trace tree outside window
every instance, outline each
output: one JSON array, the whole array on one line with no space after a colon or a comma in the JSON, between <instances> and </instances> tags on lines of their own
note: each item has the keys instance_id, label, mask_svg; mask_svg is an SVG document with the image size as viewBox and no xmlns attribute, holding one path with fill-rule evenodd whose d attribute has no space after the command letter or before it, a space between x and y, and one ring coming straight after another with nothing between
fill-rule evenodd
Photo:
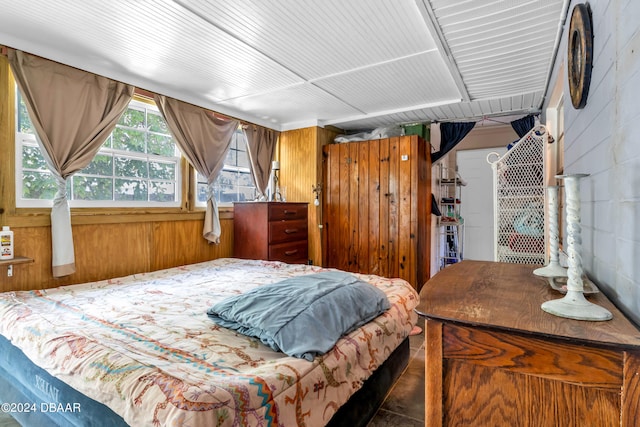
<instances>
[{"instance_id":1,"label":"tree outside window","mask_svg":"<svg viewBox=\"0 0 640 427\"><path fill-rule=\"evenodd\" d=\"M133 100L121 117L116 127L89 165L71 177L67 189L71 206L178 206L180 202L180 154L169 132L165 122L154 104ZM47 201L52 200L56 191L56 185L37 144L35 133L23 101L18 94L17 111L17 149L22 159L21 166L16 172L17 206L46 206Z\"/></svg>"}]
</instances>

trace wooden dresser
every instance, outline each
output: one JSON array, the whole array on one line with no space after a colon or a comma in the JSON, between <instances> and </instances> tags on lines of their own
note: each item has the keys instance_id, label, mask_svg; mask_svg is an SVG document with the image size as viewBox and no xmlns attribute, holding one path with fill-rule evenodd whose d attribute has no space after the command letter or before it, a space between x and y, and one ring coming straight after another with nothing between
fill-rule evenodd
<instances>
[{"instance_id":1,"label":"wooden dresser","mask_svg":"<svg viewBox=\"0 0 640 427\"><path fill-rule=\"evenodd\" d=\"M640 424L640 332L601 292L587 297L591 301L605 307L613 313L613 319L605 322L587 322L556 317L539 309L542 302L563 296L550 288L547 281L532 274L534 266L476 261L463 261L441 271L425 284L420 294L421 300L417 310L425 319L426 383L425 388L426 426L573 426L577 427L636 426Z\"/></svg>"},{"instance_id":2,"label":"wooden dresser","mask_svg":"<svg viewBox=\"0 0 640 427\"><path fill-rule=\"evenodd\" d=\"M292 263L308 263L308 236L307 203L261 202L241 202L234 204L234 257L249 259L259 259L281 261Z\"/></svg>"}]
</instances>

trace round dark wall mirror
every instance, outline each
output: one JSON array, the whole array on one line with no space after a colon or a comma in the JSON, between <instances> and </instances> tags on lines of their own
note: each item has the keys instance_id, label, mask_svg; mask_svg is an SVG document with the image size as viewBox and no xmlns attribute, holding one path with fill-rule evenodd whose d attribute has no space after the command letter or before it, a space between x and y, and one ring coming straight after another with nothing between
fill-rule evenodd
<instances>
[{"instance_id":1,"label":"round dark wall mirror","mask_svg":"<svg viewBox=\"0 0 640 427\"><path fill-rule=\"evenodd\" d=\"M574 108L578 109L583 108L586 104L591 77L593 52L593 37L590 12L587 4L579 4L574 7L570 23L568 38L568 79L571 98Z\"/></svg>"}]
</instances>

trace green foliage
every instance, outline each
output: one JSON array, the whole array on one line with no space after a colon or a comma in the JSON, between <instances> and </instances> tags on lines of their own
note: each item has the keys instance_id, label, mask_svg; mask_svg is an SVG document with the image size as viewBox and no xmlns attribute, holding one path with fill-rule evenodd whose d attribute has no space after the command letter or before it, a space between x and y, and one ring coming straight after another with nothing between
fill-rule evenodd
<instances>
[{"instance_id":1,"label":"green foliage","mask_svg":"<svg viewBox=\"0 0 640 427\"><path fill-rule=\"evenodd\" d=\"M35 130L32 123L27 110L26 105L23 98L18 91L18 121L17 126L18 132L30 134L35 134Z\"/></svg>"},{"instance_id":2,"label":"green foliage","mask_svg":"<svg viewBox=\"0 0 640 427\"><path fill-rule=\"evenodd\" d=\"M148 191L147 182L142 180L126 179L115 179L115 191L114 200L125 201L148 201Z\"/></svg>"},{"instance_id":3,"label":"green foliage","mask_svg":"<svg viewBox=\"0 0 640 427\"><path fill-rule=\"evenodd\" d=\"M88 166L83 169L81 173L89 175L93 175L110 176L113 174L113 156L110 154L97 154Z\"/></svg>"},{"instance_id":4,"label":"green foliage","mask_svg":"<svg viewBox=\"0 0 640 427\"><path fill-rule=\"evenodd\" d=\"M147 127L150 132L153 132L165 134L170 134L168 127L163 117L158 113L152 111L148 111L147 120L148 120Z\"/></svg>"},{"instance_id":5,"label":"green foliage","mask_svg":"<svg viewBox=\"0 0 640 427\"><path fill-rule=\"evenodd\" d=\"M141 153L146 153L146 132L143 130L138 130L116 127L112 133L113 139L113 148L117 150L129 151Z\"/></svg>"},{"instance_id":6,"label":"green foliage","mask_svg":"<svg viewBox=\"0 0 640 427\"><path fill-rule=\"evenodd\" d=\"M180 156L166 123L160 113L138 103L132 103L120 118L113 132L103 144L100 151L87 167L77 173L68 180L67 190L72 199L91 201L135 201L174 202L178 185L179 161L163 161L160 157L175 158ZM57 185L37 144L28 142L22 144L22 166L23 172L22 199L53 199L57 190ZM255 198L255 190L250 173L243 171L223 170L216 184L216 192L220 201L249 200ZM239 130L234 136L224 164L233 167L250 168L243 134ZM18 93L18 114L17 127L19 133L36 134L22 98ZM199 183L197 196L200 201L206 200L206 185Z\"/></svg>"},{"instance_id":7,"label":"green foliage","mask_svg":"<svg viewBox=\"0 0 640 427\"><path fill-rule=\"evenodd\" d=\"M174 182L164 182L150 181L149 198L150 201L161 202L169 202L174 200L175 194L175 186Z\"/></svg>"},{"instance_id":8,"label":"green foliage","mask_svg":"<svg viewBox=\"0 0 640 427\"><path fill-rule=\"evenodd\" d=\"M129 107L121 116L114 130L104 143L100 151L87 167L77 173L69 180L68 190L74 200L101 201L117 200L138 201L148 201L171 202L175 201L178 161L163 161L149 159L146 154L172 158L179 157L175 145L164 120L159 113L147 109L138 103ZM22 149L23 187L22 197L26 199L52 199L57 191L57 186L37 145L30 143L23 143ZM24 101L20 96L18 104L18 128L21 133L35 134L28 115ZM118 151L132 153L131 157L118 155Z\"/></svg>"},{"instance_id":9,"label":"green foliage","mask_svg":"<svg viewBox=\"0 0 640 427\"><path fill-rule=\"evenodd\" d=\"M176 166L175 164L159 162L149 161L149 176L151 179L170 180L175 180L176 172Z\"/></svg>"},{"instance_id":10,"label":"green foliage","mask_svg":"<svg viewBox=\"0 0 640 427\"><path fill-rule=\"evenodd\" d=\"M48 167L44 158L42 155L38 146L30 146L24 145L22 149L22 169L41 170L48 171Z\"/></svg>"},{"instance_id":11,"label":"green foliage","mask_svg":"<svg viewBox=\"0 0 640 427\"><path fill-rule=\"evenodd\" d=\"M39 200L52 200L57 192L57 186L53 177L50 172L24 171L22 178L22 197L26 199Z\"/></svg>"},{"instance_id":12,"label":"green foliage","mask_svg":"<svg viewBox=\"0 0 640 427\"><path fill-rule=\"evenodd\" d=\"M74 199L79 200L99 200L108 201L113 200L113 180L109 178L92 177L77 175L72 178L73 184L73 191Z\"/></svg>"},{"instance_id":13,"label":"green foliage","mask_svg":"<svg viewBox=\"0 0 640 427\"><path fill-rule=\"evenodd\" d=\"M175 144L170 136L153 134L149 133L148 136L148 153L150 154L171 157L175 156L176 152Z\"/></svg>"},{"instance_id":14,"label":"green foliage","mask_svg":"<svg viewBox=\"0 0 640 427\"><path fill-rule=\"evenodd\" d=\"M115 176L121 177L144 178L148 178L148 169L147 167L148 163L146 160L142 160L133 158L123 157L116 157L115 160L115 169L114 167Z\"/></svg>"},{"instance_id":15,"label":"green foliage","mask_svg":"<svg viewBox=\"0 0 640 427\"><path fill-rule=\"evenodd\" d=\"M125 127L131 128L146 129L145 112L137 109L132 108L128 108L122 115L119 120L118 125Z\"/></svg>"}]
</instances>

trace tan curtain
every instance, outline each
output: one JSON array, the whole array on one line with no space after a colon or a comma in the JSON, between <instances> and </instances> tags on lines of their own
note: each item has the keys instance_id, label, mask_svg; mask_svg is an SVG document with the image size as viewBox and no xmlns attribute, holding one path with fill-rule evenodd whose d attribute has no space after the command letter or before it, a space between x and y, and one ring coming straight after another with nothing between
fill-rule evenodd
<instances>
[{"instance_id":1,"label":"tan curtain","mask_svg":"<svg viewBox=\"0 0 640 427\"><path fill-rule=\"evenodd\" d=\"M252 174L256 187L261 195L264 195L269 182L269 178L271 170L273 157L279 133L278 131L255 125L248 125L243 127L243 131L247 139L248 153L251 166Z\"/></svg>"},{"instance_id":2,"label":"tan curtain","mask_svg":"<svg viewBox=\"0 0 640 427\"><path fill-rule=\"evenodd\" d=\"M113 129L133 96L134 87L64 65L18 51L8 49L8 56L13 73L25 102L31 120L36 130L38 143L58 186L51 213L52 253L53 277L61 277L75 272L75 260L69 208L66 191L67 179L72 175L89 164Z\"/></svg>"},{"instance_id":3,"label":"tan curtain","mask_svg":"<svg viewBox=\"0 0 640 427\"><path fill-rule=\"evenodd\" d=\"M207 204L203 232L203 237L212 243L219 243L221 230L218 213L218 207L214 196L213 185L219 172L222 168L233 134L236 130L239 122L235 120L227 120L215 117L211 111L171 98L160 95L155 95L155 101L166 121L171 132L183 154L196 170L208 179Z\"/></svg>"}]
</instances>

